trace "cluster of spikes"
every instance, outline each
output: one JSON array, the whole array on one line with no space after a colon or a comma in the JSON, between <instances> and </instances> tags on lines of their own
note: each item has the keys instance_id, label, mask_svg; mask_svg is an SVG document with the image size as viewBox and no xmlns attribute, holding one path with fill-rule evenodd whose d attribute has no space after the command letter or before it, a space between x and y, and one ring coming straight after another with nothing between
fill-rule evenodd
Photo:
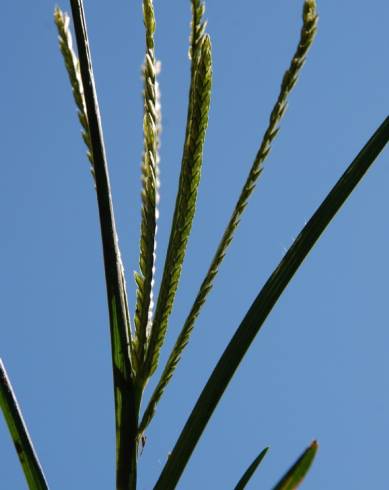
<instances>
[{"instance_id":1,"label":"cluster of spikes","mask_svg":"<svg viewBox=\"0 0 389 490\"><path fill-rule=\"evenodd\" d=\"M143 414L139 417L140 404L146 384L157 368L177 290L194 216L203 160L203 151L210 105L212 77L212 52L210 38L206 31L205 6L201 0L191 0L192 14L189 54L191 65L191 73L186 128L178 187L170 234L160 287L155 306L153 298L156 263L156 242L159 195L159 153L161 130L161 109L158 77L160 66L155 54L154 36L156 25L152 0L143 0L143 14L145 30L145 60L142 68L144 109L143 122L144 145L141 166L142 185L139 271L134 273L136 285L136 302L133 328L131 324L123 268L114 223L113 227L117 266L118 295L109 296L111 285L107 283L113 355L114 382L118 383L117 369L135 395L136 445L145 440L143 435L155 412L158 403L175 370L192 332L195 322L212 287L216 276L251 194L255 187L287 106L287 98L294 85L315 35L317 22L316 7L314 0L306 0L303 9L303 24L297 49L283 78L279 95L271 113L268 126L224 233L195 299ZM91 130L80 62L73 48L68 15L56 7L55 20L58 31L60 47L69 77L93 177L96 179L98 161L93 148ZM120 391L116 386L115 393L116 410L120 412ZM82 8L82 1L72 1L73 14ZM116 422L118 435L122 421L117 415ZM97 109L97 122L100 123Z\"/></svg>"},{"instance_id":2,"label":"cluster of spikes","mask_svg":"<svg viewBox=\"0 0 389 490\"><path fill-rule=\"evenodd\" d=\"M203 149L208 121L211 91L212 71L211 40L206 32L205 5L201 0L192 0L192 17L189 50L191 69L187 122L179 182L168 247L156 307L154 312L153 292L156 263L156 241L159 195L159 152L161 128L161 109L158 77L160 65L155 55L154 36L156 24L152 0L143 0L143 9L146 43L145 61L142 68L144 111L143 121L144 147L141 169L142 174L140 247L139 272L134 273L137 289L133 331L130 338L131 346L130 351L132 371L136 383L142 391L158 366L160 351L165 339L170 314L172 310L194 216L203 160ZM278 98L271 113L269 124L218 248L166 364L162 374L139 425L139 434L142 434L151 420L158 402L178 363L191 334L196 320L209 292L222 261L260 174L287 105L287 98L295 83L315 34L317 19L314 1L306 1L304 5L302 30L298 46L289 68L285 73ZM68 15L57 8L55 12L55 21L58 30L60 47L71 84L89 160L94 175L93 155L79 62L73 49Z\"/></svg>"},{"instance_id":3,"label":"cluster of spikes","mask_svg":"<svg viewBox=\"0 0 389 490\"><path fill-rule=\"evenodd\" d=\"M161 348L164 342L170 314L172 310L194 216L203 158L203 149L208 121L212 76L211 44L204 19L205 5L199 0L192 0L192 18L189 54L191 62L191 79L186 130L179 183L166 259L154 315L153 287L156 264L156 241L159 195L159 152L161 128L161 111L159 86L157 78L161 66L155 55L154 36L156 24L152 0L143 0L143 9L146 43L145 60L142 69L144 110L143 121L144 147L141 167L142 179L139 271L134 273L137 288L133 330L129 331L131 374L137 387L142 391L157 367ZM91 164L91 172L95 174L91 139L79 61L73 49L72 36L69 27L69 16L58 8L55 11L55 21L58 30L60 47L71 84L89 160ZM167 372L160 381L158 391L154 394L139 428L140 436L150 421L163 390L173 373L181 353L189 338L187 333L184 337L184 344L176 346L174 353L174 364L170 360Z\"/></svg>"}]
</instances>

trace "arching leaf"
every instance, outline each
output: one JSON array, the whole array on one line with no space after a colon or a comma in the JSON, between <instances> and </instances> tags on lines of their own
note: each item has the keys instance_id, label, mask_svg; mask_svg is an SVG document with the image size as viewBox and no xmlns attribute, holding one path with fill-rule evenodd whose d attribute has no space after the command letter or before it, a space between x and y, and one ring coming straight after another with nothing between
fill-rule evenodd
<instances>
[{"instance_id":1,"label":"arching leaf","mask_svg":"<svg viewBox=\"0 0 389 490\"><path fill-rule=\"evenodd\" d=\"M229 383L255 337L288 284L320 236L387 143L389 139L389 116L377 130L344 173L297 237L277 267L266 282L249 309L218 362L197 401L155 486L155 490L169 490L175 487L202 433Z\"/></svg>"}]
</instances>

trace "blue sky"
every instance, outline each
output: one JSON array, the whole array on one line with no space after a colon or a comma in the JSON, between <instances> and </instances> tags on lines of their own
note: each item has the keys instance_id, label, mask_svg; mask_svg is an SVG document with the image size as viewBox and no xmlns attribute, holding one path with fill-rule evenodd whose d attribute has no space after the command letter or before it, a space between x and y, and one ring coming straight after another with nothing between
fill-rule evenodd
<instances>
[{"instance_id":1,"label":"blue sky","mask_svg":"<svg viewBox=\"0 0 389 490\"><path fill-rule=\"evenodd\" d=\"M59 490L84 488L105 489L114 487L113 405L109 340L102 260L95 195L66 74L57 47L51 0L4 3L0 36L2 56L1 107L2 161L0 168L0 220L3 232L0 244L1 354L9 373L51 487ZM386 488L389 427L389 322L387 292L389 233L387 224L389 155L385 150L304 263L257 338L221 402L180 483L179 489L232 488L249 462L265 445L271 448L250 488L270 488L314 437L320 442L318 457L303 487L317 490ZM319 1L319 32L256 190L183 359L147 434L147 443L140 462L139 489L151 489L205 381L256 294L308 218L387 113L389 74L387 59L389 3L385 0ZM207 5L208 30L213 43L214 87L198 207L163 359L167 356L212 257L263 134L283 74L298 41L302 1L284 2L280 0L232 2L210 0ZM131 272L137 268L140 197L141 118L142 114L140 67L143 58L144 40L140 1L89 2L85 4L108 156L117 222L132 306L136 295ZM166 247L183 143L190 62L187 57L190 13L189 2L155 0L157 23L157 56L162 62L161 83L163 120L161 159L161 196L157 254L159 274ZM1 488L25 489L24 478L2 418L0 422Z\"/></svg>"}]
</instances>

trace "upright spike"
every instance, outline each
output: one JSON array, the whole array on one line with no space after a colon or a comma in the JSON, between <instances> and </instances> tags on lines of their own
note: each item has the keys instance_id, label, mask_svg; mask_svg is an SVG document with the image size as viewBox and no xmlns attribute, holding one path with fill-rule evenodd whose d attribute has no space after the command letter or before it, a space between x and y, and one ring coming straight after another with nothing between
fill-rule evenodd
<instances>
[{"instance_id":1,"label":"upright spike","mask_svg":"<svg viewBox=\"0 0 389 490\"><path fill-rule=\"evenodd\" d=\"M142 210L139 266L141 271L134 274L137 286L135 319L134 356L137 372L144 361L144 355L150 330L153 302L153 290L156 253L156 239L159 195L158 191L159 185L159 156L158 152L161 120L160 111L159 88L157 80L159 65L155 59L154 44L155 21L153 4L152 0L144 0L143 5L144 22L146 33L146 51L144 64L142 69L144 84L143 96L144 100L144 117L143 121L144 143L144 150L142 164Z\"/></svg>"}]
</instances>

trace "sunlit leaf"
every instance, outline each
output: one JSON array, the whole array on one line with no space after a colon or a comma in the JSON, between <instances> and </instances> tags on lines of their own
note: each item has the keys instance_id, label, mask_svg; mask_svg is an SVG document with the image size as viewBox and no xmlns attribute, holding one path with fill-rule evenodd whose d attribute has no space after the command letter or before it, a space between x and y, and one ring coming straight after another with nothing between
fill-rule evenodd
<instances>
[{"instance_id":1,"label":"sunlit leaf","mask_svg":"<svg viewBox=\"0 0 389 490\"><path fill-rule=\"evenodd\" d=\"M305 477L313 461L317 451L318 445L316 441L313 442L303 453L295 463L284 476L280 481L272 490L295 490L300 484Z\"/></svg>"}]
</instances>

